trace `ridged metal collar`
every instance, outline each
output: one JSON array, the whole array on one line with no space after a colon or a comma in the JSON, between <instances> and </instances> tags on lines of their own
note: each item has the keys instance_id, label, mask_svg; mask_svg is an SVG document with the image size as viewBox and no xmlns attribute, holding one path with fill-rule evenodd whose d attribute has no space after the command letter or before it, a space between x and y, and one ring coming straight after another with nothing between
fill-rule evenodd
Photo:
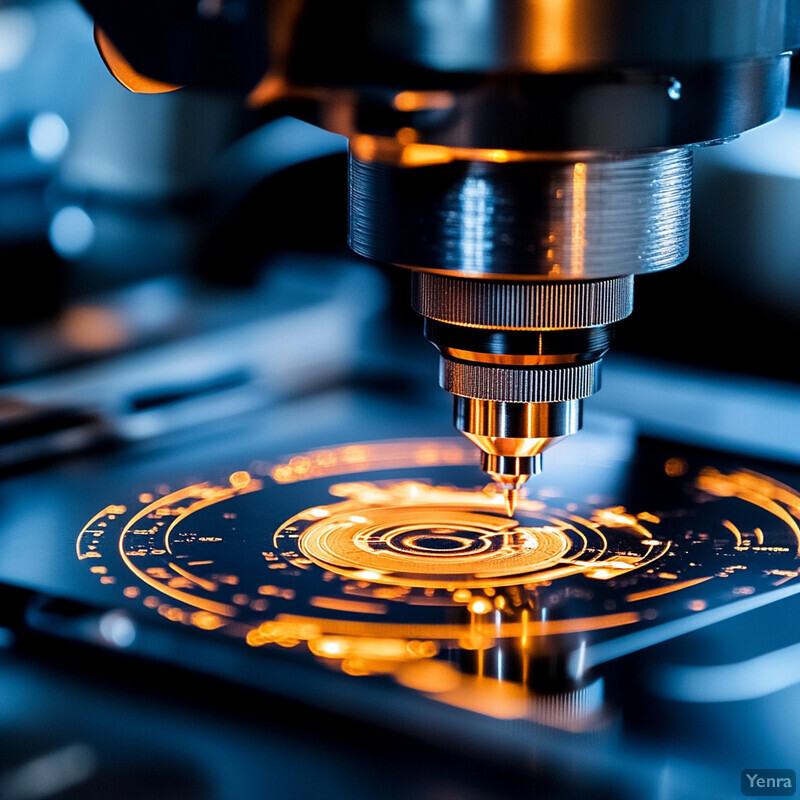
<instances>
[{"instance_id":1,"label":"ridged metal collar","mask_svg":"<svg viewBox=\"0 0 800 800\"><path fill-rule=\"evenodd\" d=\"M452 394L470 398L505 402L528 403L553 403L586 398L596 393L600 387L600 361L581 364L555 367L525 368L501 367L455 361L442 357L440 372L440 386Z\"/></svg>"},{"instance_id":2,"label":"ridged metal collar","mask_svg":"<svg viewBox=\"0 0 800 800\"><path fill-rule=\"evenodd\" d=\"M376 260L442 274L503 279L527 276L559 280L590 280L651 272L672 267L688 256L692 163L690 148L654 153L580 160L525 161L504 163L462 161L426 166L401 166L362 160L352 153L350 160L350 245L357 253Z\"/></svg>"},{"instance_id":3,"label":"ridged metal collar","mask_svg":"<svg viewBox=\"0 0 800 800\"><path fill-rule=\"evenodd\" d=\"M613 324L627 317L633 310L633 275L594 281L505 281L459 278L415 271L412 280L412 306L419 313L428 318L451 324L480 328L519 330L564 330Z\"/></svg>"}]
</instances>

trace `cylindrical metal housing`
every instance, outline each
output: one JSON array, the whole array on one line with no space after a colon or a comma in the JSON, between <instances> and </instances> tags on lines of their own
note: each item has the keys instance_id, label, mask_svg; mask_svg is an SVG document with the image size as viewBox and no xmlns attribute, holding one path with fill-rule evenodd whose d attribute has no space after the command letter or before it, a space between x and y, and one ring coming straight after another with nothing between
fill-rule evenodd
<instances>
[{"instance_id":1,"label":"cylindrical metal housing","mask_svg":"<svg viewBox=\"0 0 800 800\"><path fill-rule=\"evenodd\" d=\"M578 400L549 403L508 403L462 397L455 397L454 420L457 429L472 436L514 439L555 438L572 434L579 430L581 421L581 406Z\"/></svg>"},{"instance_id":2,"label":"cylindrical metal housing","mask_svg":"<svg viewBox=\"0 0 800 800\"><path fill-rule=\"evenodd\" d=\"M510 488L519 488L527 477L540 473L542 460L540 452L530 456L512 456L499 454L482 449L479 444L481 451L481 468L496 481L500 484L506 484Z\"/></svg>"},{"instance_id":3,"label":"cylindrical metal housing","mask_svg":"<svg viewBox=\"0 0 800 800\"><path fill-rule=\"evenodd\" d=\"M351 154L350 187L350 245L359 255L419 270L467 277L566 280L598 279L646 273L674 266L688 256L692 160L689 148L653 153L617 155L577 154L506 162L473 160L410 166L367 161Z\"/></svg>"}]
</instances>

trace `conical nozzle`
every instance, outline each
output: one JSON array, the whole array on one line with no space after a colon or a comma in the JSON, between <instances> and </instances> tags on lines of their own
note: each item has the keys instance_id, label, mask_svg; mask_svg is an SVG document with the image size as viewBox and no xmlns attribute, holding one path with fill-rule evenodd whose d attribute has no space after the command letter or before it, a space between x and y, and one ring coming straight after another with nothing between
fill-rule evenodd
<instances>
[{"instance_id":1,"label":"conical nozzle","mask_svg":"<svg viewBox=\"0 0 800 800\"><path fill-rule=\"evenodd\" d=\"M481 467L497 485L501 490L504 496L506 511L509 517L513 515L518 501L519 490L531 475L539 473L541 466L541 454L527 457L516 457L482 452L482 458Z\"/></svg>"},{"instance_id":2,"label":"conical nozzle","mask_svg":"<svg viewBox=\"0 0 800 800\"><path fill-rule=\"evenodd\" d=\"M506 512L509 517L513 516L518 500L519 490L515 488L505 488L503 490L504 500Z\"/></svg>"},{"instance_id":3,"label":"conical nozzle","mask_svg":"<svg viewBox=\"0 0 800 800\"><path fill-rule=\"evenodd\" d=\"M581 408L580 400L555 403L513 403L474 399L455 396L455 423L457 428L480 449L482 468L503 492L507 513L511 516L515 510L520 489L530 476L541 471L542 451L561 438L577 431L580 427Z\"/></svg>"}]
</instances>

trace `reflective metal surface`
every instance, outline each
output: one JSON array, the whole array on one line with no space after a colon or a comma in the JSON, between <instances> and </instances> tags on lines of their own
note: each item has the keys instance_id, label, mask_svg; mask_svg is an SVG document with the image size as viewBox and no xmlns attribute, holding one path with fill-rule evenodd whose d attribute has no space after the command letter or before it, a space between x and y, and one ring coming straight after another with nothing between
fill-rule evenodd
<instances>
[{"instance_id":1,"label":"reflective metal surface","mask_svg":"<svg viewBox=\"0 0 800 800\"><path fill-rule=\"evenodd\" d=\"M547 437L551 438L575 433L580 427L580 403L576 400L554 403L537 403L495 402L457 396L455 406L455 422L458 430L479 436L506 438L528 438Z\"/></svg>"},{"instance_id":2,"label":"reflective metal surface","mask_svg":"<svg viewBox=\"0 0 800 800\"><path fill-rule=\"evenodd\" d=\"M506 329L556 330L613 324L628 316L633 310L633 275L597 281L481 281L416 271L412 275L412 307L426 318L457 325Z\"/></svg>"},{"instance_id":3,"label":"reflective metal surface","mask_svg":"<svg viewBox=\"0 0 800 800\"><path fill-rule=\"evenodd\" d=\"M589 419L583 433L553 450L546 474L530 481L510 518L500 493L489 487L467 443L441 437L443 410L431 405L423 416L395 398L334 392L186 434L7 478L2 482L0 577L22 607L20 627L62 664L73 645L118 658L104 675L140 701L153 690L166 694L146 722L175 748L186 741L185 713L173 708L185 686L188 706L217 715L217 737L229 737L238 712L257 716L255 742L277 730L267 752L315 756L332 736L341 770L321 795L336 798L340 779L367 798L375 771L354 765L345 753L383 753L386 765L402 763L385 738L408 732L428 743L426 775L440 785L448 766L475 788L467 762L482 766L497 797L508 798L516 770L538 787L548 786L549 769L558 771L552 795L613 799L621 785L634 796L654 798L665 763L687 781L707 774L702 792L667 793L667 797L729 797L724 782L744 750L724 737L733 728L722 709L665 699L680 690L682 671L660 679L652 668L691 665L691 652L718 663L769 654L792 635L786 604L796 597L798 484L797 469L653 440L636 441L627 425ZM779 757L796 739L794 728L772 721L745 750ZM715 742L680 760L675 752L700 723L717 726ZM242 760L219 750L210 763L245 769ZM425 425L427 438L397 441L383 438L399 429L412 435ZM105 708L132 720L132 709L113 701ZM770 692L765 678L750 679L751 692ZM89 661L93 692L101 676L97 661ZM692 672L688 697L706 677ZM96 724L120 728L110 712ZM297 797L314 796L303 783ZM229 700L230 684L243 688ZM354 744L351 729L367 741Z\"/></svg>"},{"instance_id":4,"label":"reflective metal surface","mask_svg":"<svg viewBox=\"0 0 800 800\"><path fill-rule=\"evenodd\" d=\"M800 703L798 399L787 386L756 385L639 362L612 362L581 432L581 393L598 389L598 364L632 305L633 260L614 276L580 277L581 270L656 243L667 260L685 251L684 209L664 200L665 231L641 174L627 195L624 162L736 135L777 115L784 102L790 48L800 43L800 0L583 0L516 2L257 0L85 1L133 74L188 87L160 98L131 96L105 73L91 38L91 21L68 0L9 0L0 6L0 219L6 286L0 341L0 448L0 800L239 800L256 794L288 800L509 800L732 800L744 767L796 765ZM793 376L792 336L757 308L777 273L764 253L792 254L791 191L776 214L753 177L705 204L776 243L741 260L768 278L716 324L734 276L710 290L692 269L640 280L651 335L629 318L616 334L692 361L703 346L738 370L773 364L782 377ZM349 134L353 157L389 168L397 208L455 192L448 242L458 259L548 264L547 273L417 273L415 302L437 354L423 342L405 304L409 274L345 260L346 141L322 128ZM516 403L456 395L456 422L473 440L452 434L452 400L434 387L437 356L480 373L483 385L567 389L559 403ZM771 139L768 164L785 179L794 151ZM396 230L385 227L410 252L425 254L431 242L405 243L421 229ZM678 153L675 190L688 198L688 158ZM614 169L608 210L594 169ZM788 283L776 282L782 308L792 308ZM541 449L569 433L550 453L541 474ZM653 168L658 203L670 191Z\"/></svg>"},{"instance_id":5,"label":"reflective metal surface","mask_svg":"<svg viewBox=\"0 0 800 800\"><path fill-rule=\"evenodd\" d=\"M441 386L454 395L483 400L515 403L557 403L583 399L592 395L599 389L600 383L599 361L576 365L539 367L529 369L476 364L454 361L442 358Z\"/></svg>"},{"instance_id":6,"label":"reflective metal surface","mask_svg":"<svg viewBox=\"0 0 800 800\"><path fill-rule=\"evenodd\" d=\"M150 615L177 626L243 640L252 648L283 651L356 676L386 674L425 687L426 663L458 664L465 650L489 660L499 640L533 641L530 679L546 694L548 679L555 692L575 671L572 661L556 659L544 674L533 656L571 654L588 645L625 652L633 631L651 630L656 641L682 629L679 620L716 608L735 613L738 600L765 595L795 579L800 556L800 490L768 474L684 454L661 444L626 465L583 465L579 475L567 460L552 466L549 486L530 487L509 520L494 486L482 483L469 446L451 438L357 443L309 451L283 459L253 462L218 481L204 479L187 486L168 484L145 492L124 491L101 499L104 504L75 536L80 582L97 584L114 605L144 620ZM604 494L582 496L581 485L607 488Z\"/></svg>"},{"instance_id":7,"label":"reflective metal surface","mask_svg":"<svg viewBox=\"0 0 800 800\"><path fill-rule=\"evenodd\" d=\"M375 49L436 71L471 72L525 71L550 73L645 64L669 64L758 58L788 49L795 43L786 27L786 0L620 0L567 0L558 2L513 0L499 5L488 0L472 3L460 14L453 14L453 5L447 0L414 0L405 3L369 2L369 26L375 30ZM411 43L411 49L401 49L400 43Z\"/></svg>"},{"instance_id":8,"label":"reflective metal surface","mask_svg":"<svg viewBox=\"0 0 800 800\"><path fill-rule=\"evenodd\" d=\"M503 162L456 161L432 166L400 167L366 161L351 153L350 202L350 245L357 253L380 261L459 276L507 278L594 279L655 271L679 264L687 256L691 176L691 151L685 149L649 155L597 157L583 161Z\"/></svg>"}]
</instances>

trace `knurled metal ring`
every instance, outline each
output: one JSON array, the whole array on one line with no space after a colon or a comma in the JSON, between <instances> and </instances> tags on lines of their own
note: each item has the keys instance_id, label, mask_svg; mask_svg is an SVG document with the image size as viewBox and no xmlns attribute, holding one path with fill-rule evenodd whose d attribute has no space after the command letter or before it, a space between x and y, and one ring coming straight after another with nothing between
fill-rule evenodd
<instances>
[{"instance_id":1,"label":"knurled metal ring","mask_svg":"<svg viewBox=\"0 0 800 800\"><path fill-rule=\"evenodd\" d=\"M517 368L492 366L474 363L468 363L442 358L440 364L440 386L452 394L471 398L504 402L544 403L561 402L586 398L596 393L600 387L600 360L583 364L551 367Z\"/></svg>"},{"instance_id":2,"label":"knurled metal ring","mask_svg":"<svg viewBox=\"0 0 800 800\"><path fill-rule=\"evenodd\" d=\"M633 275L599 280L579 281L506 281L455 277L416 271L412 279L412 305L417 312L428 318L452 324L481 328L528 330L563 330L613 324L627 317L633 310Z\"/></svg>"}]
</instances>

